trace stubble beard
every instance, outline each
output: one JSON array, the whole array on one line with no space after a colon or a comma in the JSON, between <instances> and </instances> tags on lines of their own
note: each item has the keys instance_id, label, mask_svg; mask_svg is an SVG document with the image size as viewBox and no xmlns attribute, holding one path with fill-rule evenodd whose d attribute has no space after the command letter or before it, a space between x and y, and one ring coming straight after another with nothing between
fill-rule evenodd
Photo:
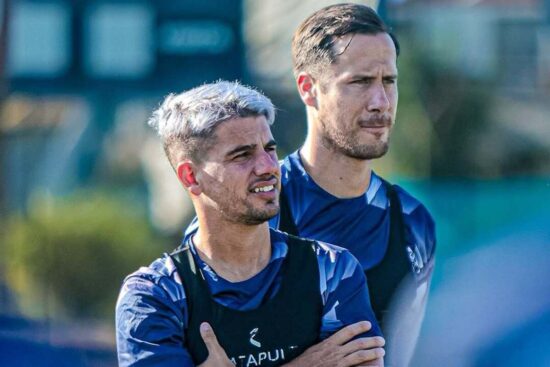
<instances>
[{"instance_id":1,"label":"stubble beard","mask_svg":"<svg viewBox=\"0 0 550 367\"><path fill-rule=\"evenodd\" d=\"M363 144L359 143L357 137L353 136L353 132L342 132L335 129L330 125L326 123L323 119L320 119L322 129L321 136L323 146L330 150L351 158L359 160L370 160L379 158L385 155L389 149L389 138L385 141L378 139L371 143L367 144Z\"/></svg>"},{"instance_id":2,"label":"stubble beard","mask_svg":"<svg viewBox=\"0 0 550 367\"><path fill-rule=\"evenodd\" d=\"M246 212L241 214L228 217L229 220L242 224L247 225L258 225L266 222L277 215L279 211L277 206L277 210L270 211L266 210L260 210L253 208L248 208Z\"/></svg>"},{"instance_id":3,"label":"stubble beard","mask_svg":"<svg viewBox=\"0 0 550 367\"><path fill-rule=\"evenodd\" d=\"M239 210L234 202L232 203L228 203L219 207L220 210L225 219L230 222L247 225L258 225L266 222L277 215L279 212L279 207L278 203L273 209L269 208L259 209L252 206L251 203L245 202L244 205L244 210Z\"/></svg>"}]
</instances>

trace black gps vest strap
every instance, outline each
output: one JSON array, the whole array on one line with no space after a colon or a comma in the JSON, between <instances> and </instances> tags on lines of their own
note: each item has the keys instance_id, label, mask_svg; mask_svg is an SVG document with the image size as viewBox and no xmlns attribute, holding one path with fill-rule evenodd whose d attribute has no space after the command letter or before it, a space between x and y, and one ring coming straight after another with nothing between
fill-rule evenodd
<instances>
[{"instance_id":1,"label":"black gps vest strap","mask_svg":"<svg viewBox=\"0 0 550 367\"><path fill-rule=\"evenodd\" d=\"M382 179L385 186L390 208L390 223L388 247L382 261L374 267L366 271L367 281L371 298L371 304L376 317L383 331L384 331L384 320L392 299L399 285L411 270L406 249L405 230L403 219L402 206L394 186Z\"/></svg>"},{"instance_id":2,"label":"black gps vest strap","mask_svg":"<svg viewBox=\"0 0 550 367\"><path fill-rule=\"evenodd\" d=\"M393 185L386 181L381 179L385 186L390 208L390 231L387 250L381 262L371 269L365 271L367 280L372 307L376 317L379 322L382 329L384 329L384 317L388 310L392 298L400 283L410 271L410 265L406 249L405 232L401 203ZM288 199L284 193L284 187L282 185L280 199L280 210L279 229L284 232L299 236L299 233L290 209Z\"/></svg>"},{"instance_id":3,"label":"black gps vest strap","mask_svg":"<svg viewBox=\"0 0 550 367\"><path fill-rule=\"evenodd\" d=\"M299 236L299 233L293 217L289 206L288 199L284 193L284 187L282 184L281 187L279 198L280 211L279 212L279 227L278 229L282 231L292 235Z\"/></svg>"},{"instance_id":4,"label":"black gps vest strap","mask_svg":"<svg viewBox=\"0 0 550 367\"><path fill-rule=\"evenodd\" d=\"M275 296L266 301L257 309L246 311L233 310L212 300L208 285L200 269L196 265L194 258L188 246L171 254L185 289L187 306L189 310L189 318L187 327L184 331L185 345L197 365L205 361L209 354L199 332L200 323L206 321L211 324L220 344L236 366L258 365L265 366L277 366L296 357L312 345L318 342L322 316L322 302L319 286L319 269L312 241L289 236L287 255L282 265L280 287Z\"/></svg>"}]
</instances>

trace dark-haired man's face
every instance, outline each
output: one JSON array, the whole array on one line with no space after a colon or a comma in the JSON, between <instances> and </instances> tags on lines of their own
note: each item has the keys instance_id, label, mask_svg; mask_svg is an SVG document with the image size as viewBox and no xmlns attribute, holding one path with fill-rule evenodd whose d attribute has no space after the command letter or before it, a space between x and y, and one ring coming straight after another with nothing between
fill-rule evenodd
<instances>
[{"instance_id":1,"label":"dark-haired man's face","mask_svg":"<svg viewBox=\"0 0 550 367\"><path fill-rule=\"evenodd\" d=\"M318 131L325 147L350 157L363 160L374 159L382 156L388 151L389 136L395 120L398 97L397 81L396 50L391 38L386 32L374 35L357 34L345 36L336 41L334 46L337 54L341 53L333 64L329 65L318 79L318 116L315 127Z\"/></svg>"}]
</instances>

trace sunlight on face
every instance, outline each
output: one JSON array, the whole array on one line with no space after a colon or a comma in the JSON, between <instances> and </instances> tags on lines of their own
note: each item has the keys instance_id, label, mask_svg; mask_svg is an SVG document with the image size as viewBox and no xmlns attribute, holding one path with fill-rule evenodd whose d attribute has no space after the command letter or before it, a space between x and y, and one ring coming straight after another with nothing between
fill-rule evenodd
<instances>
[{"instance_id":1,"label":"sunlight on face","mask_svg":"<svg viewBox=\"0 0 550 367\"><path fill-rule=\"evenodd\" d=\"M280 173L276 151L276 145L265 117L264 116L231 119L222 123L216 128L214 145L208 152L197 175L202 191L202 201L204 206L220 213L223 218L228 221L252 225L260 224L277 215L279 208L278 198Z\"/></svg>"},{"instance_id":2,"label":"sunlight on face","mask_svg":"<svg viewBox=\"0 0 550 367\"><path fill-rule=\"evenodd\" d=\"M323 144L328 148L350 157L361 159L374 159L383 155L388 151L389 136L394 123L398 99L397 82L396 49L388 33L381 33L374 35L357 34L344 36L336 42L335 47L343 48L342 44L348 45L344 52L336 58L336 62L326 69L325 75L321 76L319 83L319 104L317 128Z\"/></svg>"}]
</instances>

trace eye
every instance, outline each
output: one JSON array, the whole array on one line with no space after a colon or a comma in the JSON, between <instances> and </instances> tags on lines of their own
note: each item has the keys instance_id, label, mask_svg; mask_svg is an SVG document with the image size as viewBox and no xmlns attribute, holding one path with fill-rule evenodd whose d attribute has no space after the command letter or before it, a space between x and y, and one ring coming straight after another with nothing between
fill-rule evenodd
<instances>
[{"instance_id":1,"label":"eye","mask_svg":"<svg viewBox=\"0 0 550 367\"><path fill-rule=\"evenodd\" d=\"M397 82L397 78L385 78L384 81L385 84L395 84Z\"/></svg>"},{"instance_id":2,"label":"eye","mask_svg":"<svg viewBox=\"0 0 550 367\"><path fill-rule=\"evenodd\" d=\"M355 84L359 85L368 84L370 83L370 79L366 79L362 78L363 79L356 79L351 81L350 84Z\"/></svg>"},{"instance_id":3,"label":"eye","mask_svg":"<svg viewBox=\"0 0 550 367\"><path fill-rule=\"evenodd\" d=\"M241 161L246 159L250 156L250 152L246 151L241 153L240 153L236 155L231 159L234 161Z\"/></svg>"}]
</instances>

